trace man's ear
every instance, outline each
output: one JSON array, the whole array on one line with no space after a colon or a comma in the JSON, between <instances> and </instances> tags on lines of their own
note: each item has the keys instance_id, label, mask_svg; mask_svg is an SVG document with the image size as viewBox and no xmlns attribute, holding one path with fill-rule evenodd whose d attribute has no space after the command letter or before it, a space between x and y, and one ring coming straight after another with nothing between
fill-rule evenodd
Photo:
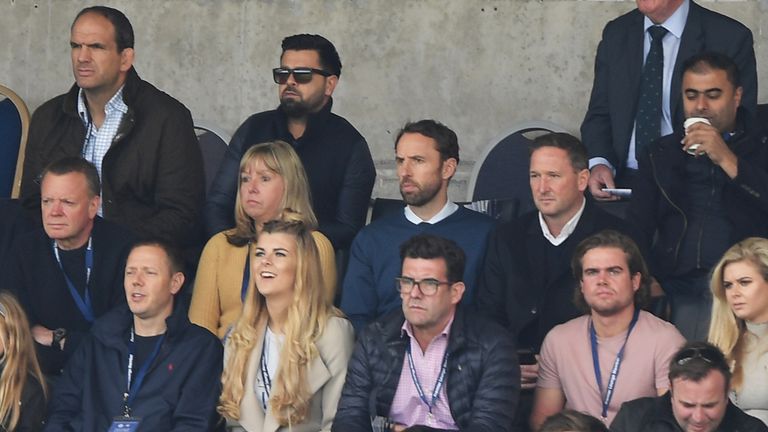
<instances>
[{"instance_id":1,"label":"man's ear","mask_svg":"<svg viewBox=\"0 0 768 432\"><path fill-rule=\"evenodd\" d=\"M334 92L336 85L337 87L339 77L335 75L330 75L332 76L327 77L325 81L325 89L324 93L326 97L331 97L333 92Z\"/></svg>"},{"instance_id":2,"label":"man's ear","mask_svg":"<svg viewBox=\"0 0 768 432\"><path fill-rule=\"evenodd\" d=\"M462 298L464 293L466 289L465 284L460 281L452 284L450 288L451 292L451 304L458 304Z\"/></svg>"},{"instance_id":3,"label":"man's ear","mask_svg":"<svg viewBox=\"0 0 768 432\"><path fill-rule=\"evenodd\" d=\"M172 275L171 280L171 292L174 296L179 292L185 280L185 275L181 272L177 272Z\"/></svg>"},{"instance_id":4,"label":"man's ear","mask_svg":"<svg viewBox=\"0 0 768 432\"><path fill-rule=\"evenodd\" d=\"M122 72L126 72L132 67L134 59L134 48L125 48L120 54L121 58L120 71Z\"/></svg>"}]
</instances>

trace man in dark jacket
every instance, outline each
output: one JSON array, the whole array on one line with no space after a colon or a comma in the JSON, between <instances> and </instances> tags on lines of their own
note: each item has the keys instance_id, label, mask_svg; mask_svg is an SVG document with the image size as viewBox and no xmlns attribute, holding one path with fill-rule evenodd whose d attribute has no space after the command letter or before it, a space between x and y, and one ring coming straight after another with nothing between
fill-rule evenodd
<instances>
[{"instance_id":1,"label":"man in dark jacket","mask_svg":"<svg viewBox=\"0 0 768 432\"><path fill-rule=\"evenodd\" d=\"M586 149L578 139L566 133L552 133L537 137L531 146L530 167L530 187L537 210L521 216L518 220L501 225L490 238L478 289L477 304L479 312L505 326L517 337L517 347L527 352L521 359L522 391L515 422L518 427L526 429L532 406L539 364L533 354L538 354L545 336L555 326L566 322L583 314L572 302L574 288L577 282L570 270L570 261L578 243L591 235L606 229L621 230L623 221L601 209L584 196L589 175Z\"/></svg>"},{"instance_id":2,"label":"man in dark jacket","mask_svg":"<svg viewBox=\"0 0 768 432\"><path fill-rule=\"evenodd\" d=\"M705 342L693 342L684 346L672 359L669 370L670 391L662 396L654 398L643 398L624 403L611 425L611 431L616 432L767 432L768 427L758 419L748 415L731 403L728 396L731 372L725 357L717 347Z\"/></svg>"},{"instance_id":3,"label":"man in dark jacket","mask_svg":"<svg viewBox=\"0 0 768 432\"><path fill-rule=\"evenodd\" d=\"M275 140L280 140L290 143L299 155L307 175L315 214L319 223L319 229L331 242L336 249L347 249L357 232L364 225L376 173L367 143L358 131L345 119L331 112L333 101L331 97L340 77L342 65L338 53L331 42L319 35L300 34L287 37L282 41L282 53L279 67L273 70L273 78L279 89L280 106L275 110L254 114L239 127L231 141L208 196L204 211L207 232L209 236L234 226L234 209L241 158L252 145Z\"/></svg>"},{"instance_id":4,"label":"man in dark jacket","mask_svg":"<svg viewBox=\"0 0 768 432\"><path fill-rule=\"evenodd\" d=\"M185 246L193 242L204 198L204 179L202 157L194 131L190 112L179 102L140 78L133 67L134 37L131 24L122 12L108 7L94 6L82 10L72 24L70 41L73 72L76 82L68 93L58 96L39 107L33 115L24 163L21 196L24 206L33 210L39 209L39 190L36 181L43 168L49 163L66 156L82 156L96 166L102 182L102 202L99 208L99 215L129 228L141 237L159 238Z\"/></svg>"},{"instance_id":5,"label":"man in dark jacket","mask_svg":"<svg viewBox=\"0 0 768 432\"><path fill-rule=\"evenodd\" d=\"M129 255L125 275L125 294L129 305L116 308L96 322L91 333L71 359L54 391L46 431L104 431L108 430L171 431L208 431L213 429L216 421L215 409L220 390L223 351L220 341L208 331L189 322L183 307L174 307L174 296L183 284L182 264L177 253L161 242L144 242L135 246Z\"/></svg>"},{"instance_id":6,"label":"man in dark jacket","mask_svg":"<svg viewBox=\"0 0 768 432\"><path fill-rule=\"evenodd\" d=\"M349 364L346 380L332 430L338 432L372 431L372 423L400 429L416 425L424 425L438 430L509 431L519 392L519 370L513 341L503 328L478 316L468 316L457 306L464 292L463 281L464 253L453 241L423 233L408 240L401 247L402 273L395 281L402 299L402 308L372 323L361 335Z\"/></svg>"},{"instance_id":7,"label":"man in dark jacket","mask_svg":"<svg viewBox=\"0 0 768 432\"><path fill-rule=\"evenodd\" d=\"M729 57L715 53L702 53L687 60L683 66L682 92L686 118L703 118L705 122L693 123L686 131L666 136L655 142L641 155L638 177L628 213L629 226L637 230L634 236L644 256L648 257L652 274L660 283L671 303L672 311L671 320L688 340L706 339L711 308L711 297L709 289L709 272L728 247L745 238L753 236L764 237L768 235L768 137L747 111L739 107L743 94L737 66Z\"/></svg>"},{"instance_id":8,"label":"man in dark jacket","mask_svg":"<svg viewBox=\"0 0 768 432\"><path fill-rule=\"evenodd\" d=\"M89 330L95 320L116 306L125 303L122 281L125 261L134 238L129 231L96 215L100 200L99 177L93 164L79 157L68 157L53 162L43 170L41 185L43 227L17 236L0 273L3 288L14 292L28 316L41 369L48 377L58 375Z\"/></svg>"}]
</instances>

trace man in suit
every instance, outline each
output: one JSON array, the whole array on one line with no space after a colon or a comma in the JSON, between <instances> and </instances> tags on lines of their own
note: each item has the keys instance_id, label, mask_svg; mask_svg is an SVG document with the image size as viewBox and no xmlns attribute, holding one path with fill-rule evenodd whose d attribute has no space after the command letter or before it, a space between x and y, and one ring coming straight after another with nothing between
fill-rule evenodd
<instances>
[{"instance_id":1,"label":"man in suit","mask_svg":"<svg viewBox=\"0 0 768 432\"><path fill-rule=\"evenodd\" d=\"M638 8L606 24L597 50L594 83L587 113L581 127L582 140L587 147L590 158L590 171L589 187L592 195L598 200L614 200L619 198L601 190L618 186L632 187L632 180L637 170L636 152L654 139L682 129L684 118L680 95L682 62L693 55L705 51L714 51L728 55L737 63L743 79L743 106L754 113L756 108L757 90L756 64L751 31L733 19L703 8L690 0L637 0ZM656 87L662 90L655 100L644 90L652 87L652 69L657 70ZM660 40L654 49L655 30L660 30ZM653 63L656 67L643 67ZM647 119L642 114L652 114Z\"/></svg>"},{"instance_id":2,"label":"man in suit","mask_svg":"<svg viewBox=\"0 0 768 432\"><path fill-rule=\"evenodd\" d=\"M518 220L501 225L490 239L483 270L480 277L477 305L482 315L489 317L508 328L512 334L517 335L518 348L526 351L521 356L522 391L515 424L521 430L526 428L531 408L539 363L531 354L538 353L545 335L555 326L582 315L571 300L576 281L570 271L570 260L577 245L585 238L605 229L618 229L623 225L621 220L599 208L584 196L588 177L586 149L577 138L565 133L554 133L537 137L531 146L530 167L530 186L537 210L521 216Z\"/></svg>"}]
</instances>

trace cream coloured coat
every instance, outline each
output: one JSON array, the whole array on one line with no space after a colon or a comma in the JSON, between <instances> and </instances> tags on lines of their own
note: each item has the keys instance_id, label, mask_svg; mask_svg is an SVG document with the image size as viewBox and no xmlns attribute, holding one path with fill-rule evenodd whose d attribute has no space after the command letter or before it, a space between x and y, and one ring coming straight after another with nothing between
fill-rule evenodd
<instances>
[{"instance_id":1,"label":"cream coloured coat","mask_svg":"<svg viewBox=\"0 0 768 432\"><path fill-rule=\"evenodd\" d=\"M263 339L259 340L249 356L244 394L240 404L240 419L236 420L229 419L228 423L239 425L230 430L237 431L262 432L330 432L345 380L348 362L354 346L354 332L351 324L346 318L330 317L323 332L316 345L320 355L312 360L308 376L311 397L309 414L305 422L287 427L280 427L270 409L265 413L254 389L258 373ZM265 324L261 324L257 334L266 331Z\"/></svg>"}]
</instances>

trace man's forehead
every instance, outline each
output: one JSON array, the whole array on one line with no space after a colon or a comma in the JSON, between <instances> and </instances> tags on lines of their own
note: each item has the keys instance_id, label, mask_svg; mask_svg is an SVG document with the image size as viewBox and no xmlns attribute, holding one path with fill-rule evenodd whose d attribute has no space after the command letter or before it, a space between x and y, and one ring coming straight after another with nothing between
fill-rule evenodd
<instances>
[{"instance_id":1,"label":"man's forehead","mask_svg":"<svg viewBox=\"0 0 768 432\"><path fill-rule=\"evenodd\" d=\"M398 154L405 153L404 156L408 156L417 154L422 155L426 155L432 153L439 153L436 141L432 138L426 136L415 132L409 132L402 135L398 141L396 147L396 151Z\"/></svg>"},{"instance_id":2,"label":"man's forehead","mask_svg":"<svg viewBox=\"0 0 768 432\"><path fill-rule=\"evenodd\" d=\"M624 268L628 268L628 258L626 253L621 249L617 247L604 247L596 247L587 251L582 258L582 263L585 269L589 263L589 267L608 266L612 267L617 266Z\"/></svg>"},{"instance_id":3,"label":"man's forehead","mask_svg":"<svg viewBox=\"0 0 768 432\"><path fill-rule=\"evenodd\" d=\"M89 12L78 17L71 27L71 36L74 40L75 36L82 37L88 37L103 36L108 38L106 42L110 41L115 43L116 30L112 22L104 16L94 12Z\"/></svg>"},{"instance_id":4,"label":"man's forehead","mask_svg":"<svg viewBox=\"0 0 768 432\"><path fill-rule=\"evenodd\" d=\"M447 265L445 259L441 257L435 258L413 258L407 257L403 260L402 271L403 275L407 276L432 277L442 280L447 274Z\"/></svg>"},{"instance_id":5,"label":"man's forehead","mask_svg":"<svg viewBox=\"0 0 768 432\"><path fill-rule=\"evenodd\" d=\"M280 60L282 66L297 67L306 67L321 68L319 52L315 50L307 49L309 50L287 50L281 54Z\"/></svg>"}]
</instances>

